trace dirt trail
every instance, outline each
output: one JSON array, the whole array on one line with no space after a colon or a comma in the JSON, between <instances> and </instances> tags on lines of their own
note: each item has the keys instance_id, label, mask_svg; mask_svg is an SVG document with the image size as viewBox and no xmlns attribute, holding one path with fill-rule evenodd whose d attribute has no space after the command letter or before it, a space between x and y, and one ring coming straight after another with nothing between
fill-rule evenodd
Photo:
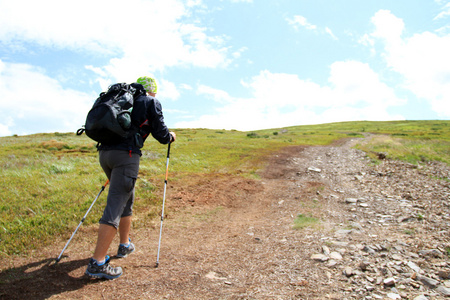
<instances>
[{"instance_id":1,"label":"dirt trail","mask_svg":"<svg viewBox=\"0 0 450 300\"><path fill-rule=\"evenodd\" d=\"M368 259L375 271L369 276L378 277L376 262L391 255L389 251L379 256L368 254L363 247L391 242L397 247L398 240L413 247L422 239L418 234L413 236L403 234L405 227L378 226L376 209L393 205L380 203L372 204L382 192L383 186L368 176L372 170L364 154L351 148L356 140L347 140L329 147L288 147L272 157L260 180L245 179L228 175L216 174L205 177L191 178L195 185L185 186L181 183L169 188L159 268L155 267L159 228L159 220L153 226L132 230L132 239L138 249L126 259L113 259L111 264L123 266L124 274L114 281L90 280L83 275L94 244L95 228L84 228L73 241L60 263L55 266L50 263L64 245L65 241L34 253L32 261L28 258L14 262L13 268L0 274L0 299L242 299L366 299L388 299L394 291L382 283L372 282L360 271L344 275L345 267L357 268L359 262ZM443 299L441 294L420 284L416 289L413 283L397 293L403 297L424 295L432 299ZM432 248L449 246L448 221L440 232L430 236L426 224L422 226L425 235L436 244ZM294 219L300 214L313 216L321 220L319 226L293 230ZM313 254L326 253L328 248L342 256L333 260L328 257L322 261L311 259ZM450 270L447 257L443 256L439 261L442 270ZM351 205L345 199L366 199L365 205ZM448 191L448 182L440 180L437 184L441 185L444 200ZM368 211L366 206L373 207L374 211ZM114 254L116 249L112 246L110 253ZM387 274L397 278L406 276Z\"/></svg>"}]
</instances>

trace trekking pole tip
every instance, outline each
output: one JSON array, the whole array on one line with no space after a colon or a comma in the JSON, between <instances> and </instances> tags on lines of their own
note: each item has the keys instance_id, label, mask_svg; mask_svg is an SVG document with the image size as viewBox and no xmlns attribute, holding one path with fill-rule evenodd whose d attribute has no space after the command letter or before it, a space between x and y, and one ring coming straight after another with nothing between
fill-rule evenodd
<instances>
[{"instance_id":1,"label":"trekking pole tip","mask_svg":"<svg viewBox=\"0 0 450 300\"><path fill-rule=\"evenodd\" d=\"M159 262L156 262L155 267L156 268L158 268L159 264Z\"/></svg>"}]
</instances>

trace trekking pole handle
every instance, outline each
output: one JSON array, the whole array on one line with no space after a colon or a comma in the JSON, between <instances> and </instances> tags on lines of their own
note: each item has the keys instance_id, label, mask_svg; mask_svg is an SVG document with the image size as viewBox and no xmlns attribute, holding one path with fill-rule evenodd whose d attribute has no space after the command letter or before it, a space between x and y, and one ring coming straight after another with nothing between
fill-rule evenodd
<instances>
[{"instance_id":1,"label":"trekking pole handle","mask_svg":"<svg viewBox=\"0 0 450 300\"><path fill-rule=\"evenodd\" d=\"M165 180L165 184L167 184L168 176L169 158L170 160L170 151L171 143L173 142L169 142L168 147L167 155L166 168Z\"/></svg>"}]
</instances>

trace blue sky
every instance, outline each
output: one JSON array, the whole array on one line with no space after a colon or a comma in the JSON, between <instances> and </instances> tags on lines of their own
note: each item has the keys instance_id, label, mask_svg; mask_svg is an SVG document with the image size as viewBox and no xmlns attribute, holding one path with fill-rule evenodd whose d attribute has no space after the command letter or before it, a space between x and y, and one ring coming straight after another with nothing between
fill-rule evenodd
<instances>
[{"instance_id":1,"label":"blue sky","mask_svg":"<svg viewBox=\"0 0 450 300\"><path fill-rule=\"evenodd\" d=\"M18 135L46 132L73 132L84 124L86 114L100 92L115 82L133 82L142 75L155 76L159 85L158 99L162 102L166 123L171 128L197 128L234 129L246 131L299 125L361 120L389 120L450 119L450 0L366 0L273 0L139 0L117 1L90 0L64 1L0 0L0 136Z\"/></svg>"}]
</instances>

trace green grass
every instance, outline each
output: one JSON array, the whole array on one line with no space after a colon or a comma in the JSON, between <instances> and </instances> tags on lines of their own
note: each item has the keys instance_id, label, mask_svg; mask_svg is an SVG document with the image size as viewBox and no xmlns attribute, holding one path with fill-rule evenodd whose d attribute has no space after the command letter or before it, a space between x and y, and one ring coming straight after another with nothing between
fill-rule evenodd
<instances>
[{"instance_id":1,"label":"green grass","mask_svg":"<svg viewBox=\"0 0 450 300\"><path fill-rule=\"evenodd\" d=\"M294 225L293 228L296 229L302 229L308 227L314 226L318 224L319 222L319 220L318 219L311 216L307 216L302 214L299 214L294 221Z\"/></svg>"},{"instance_id":2,"label":"green grass","mask_svg":"<svg viewBox=\"0 0 450 300\"><path fill-rule=\"evenodd\" d=\"M401 160L416 164L417 162L436 161L441 161L450 164L450 121L401 121L379 122L369 122L347 122L318 125L323 129L335 128L335 130L339 130L353 132L358 132L364 134L376 134L375 138L369 143L364 145L358 145L358 148L368 153L381 152L387 153L388 158Z\"/></svg>"},{"instance_id":3,"label":"green grass","mask_svg":"<svg viewBox=\"0 0 450 300\"><path fill-rule=\"evenodd\" d=\"M414 235L415 234L415 230L413 229L405 229L404 232L405 234L410 235Z\"/></svg>"},{"instance_id":4,"label":"green grass","mask_svg":"<svg viewBox=\"0 0 450 300\"><path fill-rule=\"evenodd\" d=\"M56 239L68 239L98 193L106 178L99 165L95 143L84 135L79 137L73 133L48 133L23 136L0 137L0 257L23 253L50 243ZM368 153L385 152L392 158L415 162L436 160L450 164L450 121L400 121L396 122L348 122L279 128L249 132L242 132L233 130L177 129L177 141L172 145L169 172L169 181L174 184L195 174L223 173L258 179L258 171L265 167L267 157L282 147L293 145L326 145L343 138L357 138L370 133L374 135L370 142L356 146ZM163 185L167 148L149 137L144 148L136 194L136 212L145 212L147 218L157 217L157 207L162 203L159 194ZM97 223L106 197L106 191L93 208L83 225Z\"/></svg>"}]
</instances>

